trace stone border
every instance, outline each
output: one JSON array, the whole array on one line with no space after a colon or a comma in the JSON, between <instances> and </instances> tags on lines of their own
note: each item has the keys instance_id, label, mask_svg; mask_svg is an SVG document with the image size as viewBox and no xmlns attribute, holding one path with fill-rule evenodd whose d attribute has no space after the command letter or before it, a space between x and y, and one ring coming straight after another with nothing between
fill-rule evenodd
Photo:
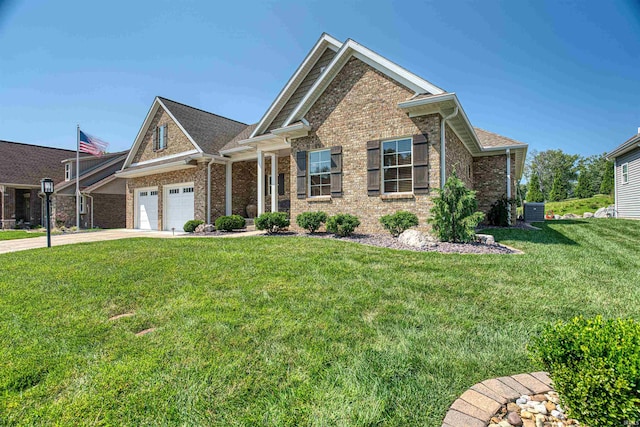
<instances>
[{"instance_id":1,"label":"stone border","mask_svg":"<svg viewBox=\"0 0 640 427\"><path fill-rule=\"evenodd\" d=\"M523 395L541 394L554 390L551 385L551 380L546 372L535 372L529 374L525 373L511 376L489 379L476 384L463 393L459 398L454 401L443 420L442 427L485 427L489 425L491 419L504 404L515 400Z\"/></svg>"}]
</instances>

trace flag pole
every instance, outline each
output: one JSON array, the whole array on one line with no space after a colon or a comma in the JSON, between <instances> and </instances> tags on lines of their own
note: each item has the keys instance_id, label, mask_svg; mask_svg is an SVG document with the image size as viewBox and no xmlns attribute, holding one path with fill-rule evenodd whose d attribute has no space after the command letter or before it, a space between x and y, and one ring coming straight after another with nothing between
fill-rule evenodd
<instances>
[{"instance_id":1,"label":"flag pole","mask_svg":"<svg viewBox=\"0 0 640 427\"><path fill-rule=\"evenodd\" d=\"M76 220L76 226L79 231L80 229L80 187L79 178L80 174L79 161L79 154L80 132L79 123L77 126L77 140L76 163Z\"/></svg>"}]
</instances>

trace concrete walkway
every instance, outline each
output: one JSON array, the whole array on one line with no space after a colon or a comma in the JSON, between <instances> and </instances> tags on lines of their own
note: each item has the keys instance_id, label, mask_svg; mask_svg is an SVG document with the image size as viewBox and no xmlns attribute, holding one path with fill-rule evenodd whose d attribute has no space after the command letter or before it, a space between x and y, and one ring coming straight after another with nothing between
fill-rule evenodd
<instances>
[{"instance_id":1,"label":"concrete walkway","mask_svg":"<svg viewBox=\"0 0 640 427\"><path fill-rule=\"evenodd\" d=\"M58 246L78 243L93 242L141 237L154 238L170 238L199 237L192 234L183 232L159 231L149 231L126 229L110 229L88 232L59 234L51 236L51 242L52 246ZM46 236L31 238L0 241L0 254L46 247ZM200 236L203 237L226 238L246 237L265 233L262 231L247 231L245 232L231 233L224 235Z\"/></svg>"}]
</instances>

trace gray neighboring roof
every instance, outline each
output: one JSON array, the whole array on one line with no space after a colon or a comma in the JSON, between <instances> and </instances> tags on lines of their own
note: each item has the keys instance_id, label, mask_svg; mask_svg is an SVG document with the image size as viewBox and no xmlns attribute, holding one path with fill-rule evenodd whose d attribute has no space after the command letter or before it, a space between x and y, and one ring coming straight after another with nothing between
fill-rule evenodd
<instances>
[{"instance_id":1,"label":"gray neighboring roof","mask_svg":"<svg viewBox=\"0 0 640 427\"><path fill-rule=\"evenodd\" d=\"M75 151L69 150L0 140L0 183L39 186L41 179L46 177L51 178L56 182L64 179L64 168L60 163L66 158L75 155Z\"/></svg>"},{"instance_id":2,"label":"gray neighboring roof","mask_svg":"<svg viewBox=\"0 0 640 427\"><path fill-rule=\"evenodd\" d=\"M633 136L616 148L607 154L607 158L615 158L627 152L634 148L638 144L640 144L640 132Z\"/></svg>"},{"instance_id":3,"label":"gray neighboring roof","mask_svg":"<svg viewBox=\"0 0 640 427\"><path fill-rule=\"evenodd\" d=\"M228 150L240 147L239 141L249 138L254 129L257 127L258 123L253 123L255 124L249 125L245 128L226 144L221 149L221 151Z\"/></svg>"},{"instance_id":4,"label":"gray neighboring roof","mask_svg":"<svg viewBox=\"0 0 640 427\"><path fill-rule=\"evenodd\" d=\"M478 128L473 128L480 142L483 147L502 147L522 145L524 149L527 145L527 144L505 137L501 135Z\"/></svg>"},{"instance_id":5,"label":"gray neighboring roof","mask_svg":"<svg viewBox=\"0 0 640 427\"><path fill-rule=\"evenodd\" d=\"M239 133L246 128L246 124L211 113L174 101L158 96L158 97L179 123L204 152L211 154L219 152L222 147Z\"/></svg>"}]
</instances>

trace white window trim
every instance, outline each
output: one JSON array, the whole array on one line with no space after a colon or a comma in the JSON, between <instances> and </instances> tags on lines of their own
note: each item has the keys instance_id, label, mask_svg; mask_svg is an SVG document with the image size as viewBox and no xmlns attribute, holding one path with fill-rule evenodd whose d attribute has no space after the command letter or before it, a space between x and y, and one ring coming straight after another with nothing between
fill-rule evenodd
<instances>
[{"instance_id":1,"label":"white window trim","mask_svg":"<svg viewBox=\"0 0 640 427\"><path fill-rule=\"evenodd\" d=\"M324 151L328 151L330 157L331 153L331 148L322 148L315 150L309 151L307 154L307 198L325 198L330 197L330 192L326 195L311 196L311 180L310 163L310 159L311 153L319 152ZM328 173L330 177L332 176L330 170ZM321 175L325 173L315 174L313 175ZM331 184L331 178L330 179L330 186Z\"/></svg>"},{"instance_id":2,"label":"white window trim","mask_svg":"<svg viewBox=\"0 0 640 427\"><path fill-rule=\"evenodd\" d=\"M272 186L272 181L273 177L270 173L265 176L267 177L265 181L267 183L265 191L265 195L267 196L271 196L272 194L271 190Z\"/></svg>"},{"instance_id":3,"label":"white window trim","mask_svg":"<svg viewBox=\"0 0 640 427\"><path fill-rule=\"evenodd\" d=\"M80 214L86 214L87 212L86 200L86 196L82 195L80 197Z\"/></svg>"},{"instance_id":4,"label":"white window trim","mask_svg":"<svg viewBox=\"0 0 640 427\"><path fill-rule=\"evenodd\" d=\"M65 181L70 181L71 179L72 171L72 167L71 163L66 163L65 166Z\"/></svg>"},{"instance_id":5,"label":"white window trim","mask_svg":"<svg viewBox=\"0 0 640 427\"><path fill-rule=\"evenodd\" d=\"M154 141L154 151L161 151L166 149L168 144L168 138L167 131L168 133L168 128L167 124L165 124L156 127L156 137ZM161 147L162 142L165 144ZM161 133L161 129L165 129L162 131Z\"/></svg>"},{"instance_id":6,"label":"white window trim","mask_svg":"<svg viewBox=\"0 0 640 427\"><path fill-rule=\"evenodd\" d=\"M413 193L414 176L413 175L413 136L406 136L390 139L384 140L380 142L380 181L380 195L412 195ZM398 191L394 192L385 192L385 183L384 174L385 170L384 159L384 144L390 142L403 140L408 139L412 142L410 143L411 151L411 163L408 165L404 165L400 167L409 167L411 171L411 190L403 192ZM399 168L396 165L395 168Z\"/></svg>"},{"instance_id":7,"label":"white window trim","mask_svg":"<svg viewBox=\"0 0 640 427\"><path fill-rule=\"evenodd\" d=\"M628 162L626 162L621 165L621 174L622 184L628 184L629 180L629 171ZM625 169L626 167L626 171L625 173Z\"/></svg>"}]
</instances>

